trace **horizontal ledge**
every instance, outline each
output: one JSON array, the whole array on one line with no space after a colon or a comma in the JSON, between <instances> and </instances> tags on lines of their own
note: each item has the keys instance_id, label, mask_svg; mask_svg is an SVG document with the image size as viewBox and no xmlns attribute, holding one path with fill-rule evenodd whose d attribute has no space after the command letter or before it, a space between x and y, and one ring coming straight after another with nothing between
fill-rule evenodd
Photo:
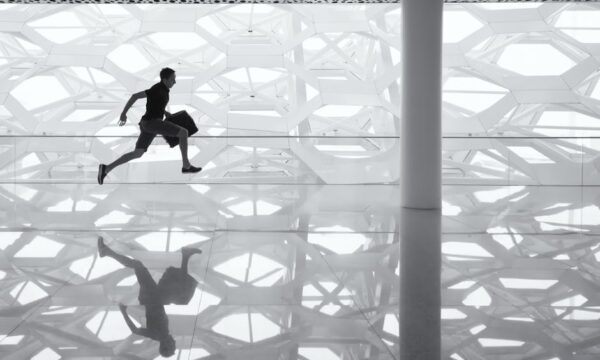
<instances>
[{"instance_id":1,"label":"horizontal ledge","mask_svg":"<svg viewBox=\"0 0 600 360\"><path fill-rule=\"evenodd\" d=\"M575 188L591 188L596 187L600 188L600 184L517 184L485 184L455 183L443 183L441 187L515 187L538 188L546 188L559 187L566 188L570 187Z\"/></svg>"},{"instance_id":2,"label":"horizontal ledge","mask_svg":"<svg viewBox=\"0 0 600 360\"><path fill-rule=\"evenodd\" d=\"M212 233L254 233L277 234L366 234L364 235L396 234L397 231L388 232L380 231L331 232L321 231L299 230L274 230L264 229L260 230L254 229L222 229L196 230L192 229L186 230L178 230L138 229L88 229L58 228L39 228L17 227L9 227L0 230L0 234L11 232L29 232L50 233L54 232L61 233L90 233L98 235L105 233L197 233L201 234ZM468 232L460 231L454 232L447 232L441 231L442 241L444 236L486 236L511 234L512 235L557 237L568 236L574 237L575 236L582 239L573 239L574 243L586 238L590 241L597 241L592 238L597 238L600 242L600 233L563 232L557 233L531 232L508 232L502 233ZM450 239L452 242L456 239ZM470 242L466 239L465 242Z\"/></svg>"},{"instance_id":3,"label":"horizontal ledge","mask_svg":"<svg viewBox=\"0 0 600 360\"><path fill-rule=\"evenodd\" d=\"M225 135L221 136L203 135L195 135L188 138L209 139L303 139L390 139L398 140L402 137L397 135L348 136L307 135ZM482 139L487 140L518 139L538 139L542 140L561 139L600 139L600 136L442 136L441 140L464 139ZM53 134L19 134L15 135L7 134L0 134L0 139L5 138L99 138L138 138L139 135L83 135L67 134L63 135Z\"/></svg>"},{"instance_id":4,"label":"horizontal ledge","mask_svg":"<svg viewBox=\"0 0 600 360\"><path fill-rule=\"evenodd\" d=\"M305 187L309 186L322 187L332 186L341 187L373 186L382 187L399 187L401 183L308 183L278 182L229 182L225 181L221 182L193 182L195 181L183 182L108 182L103 185L99 185L94 181L83 182L42 180L38 181L20 181L0 180L0 185L90 185L110 187L118 185L156 185L160 186L181 185L197 185L220 186L240 185L257 186L282 186ZM505 187L547 188L557 187L566 188L570 187L575 188L600 188L600 184L495 184L483 183L479 184L467 183L442 183L442 188L459 187L488 187L492 188Z\"/></svg>"},{"instance_id":5,"label":"horizontal ledge","mask_svg":"<svg viewBox=\"0 0 600 360\"><path fill-rule=\"evenodd\" d=\"M261 138L270 139L268 138L277 139L318 139L322 138L327 139L373 139L377 138L388 139L400 139L400 136L377 136L379 135L368 136L304 136L264 135L228 135L222 136L200 135L195 135L188 138L226 139L242 139ZM74 135L68 134L64 135L50 134L13 135L5 134L1 134L0 138L136 138L140 135Z\"/></svg>"},{"instance_id":6,"label":"horizontal ledge","mask_svg":"<svg viewBox=\"0 0 600 360\"><path fill-rule=\"evenodd\" d=\"M0 230L0 234L7 232L39 232L43 233L54 232L79 233L91 233L98 234L115 232L124 233L199 233L213 233L218 232L241 233L296 233L319 234L394 234L397 232L373 231L337 232L301 230L256 230L250 229L246 230L238 229L222 229L200 230L167 230L123 229L98 229L46 228L41 229L37 228L17 227L10 229L4 228Z\"/></svg>"},{"instance_id":7,"label":"horizontal ledge","mask_svg":"<svg viewBox=\"0 0 600 360\"><path fill-rule=\"evenodd\" d=\"M107 3L118 4L328 4L355 3L362 4L399 3L399 0L100 0L102 1L94 0L20 0L15 2L26 4L54 4L58 3L89 4ZM482 0L443 0L444 3L495 3L518 2L528 2L530 1ZM596 2L593 0L537 0L537 2ZM8 2L14 2L9 0Z\"/></svg>"},{"instance_id":8,"label":"horizontal ledge","mask_svg":"<svg viewBox=\"0 0 600 360\"><path fill-rule=\"evenodd\" d=\"M241 185L258 186L262 185L267 186L292 186L296 187L301 186L316 186L320 187L329 186L399 186L399 183L356 183L352 184L344 183L303 183L281 182L262 182L258 181L254 182L192 182L194 181L185 182L107 182L102 185L98 185L96 181L81 182L69 181L53 181L44 179L39 181L0 181L0 185L89 185L103 186L124 185L208 185L212 186L221 185Z\"/></svg>"}]
</instances>

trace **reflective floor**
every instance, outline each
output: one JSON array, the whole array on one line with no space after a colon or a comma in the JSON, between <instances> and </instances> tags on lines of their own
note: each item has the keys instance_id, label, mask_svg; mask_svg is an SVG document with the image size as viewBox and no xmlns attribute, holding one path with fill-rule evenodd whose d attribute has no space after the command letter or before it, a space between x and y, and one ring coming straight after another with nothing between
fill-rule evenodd
<instances>
[{"instance_id":1,"label":"reflective floor","mask_svg":"<svg viewBox=\"0 0 600 360\"><path fill-rule=\"evenodd\" d=\"M143 304L138 267L128 267L109 256L99 257L97 238L102 236L110 250L139 261L157 283L169 267L180 268L183 248L201 249L203 254L190 256L187 271L193 278L194 287L185 303L159 306L168 317L168 331L175 341L174 359L283 359L306 360L367 359L398 359L399 238L398 231L397 185L359 185L105 184L5 184L0 187L0 209L4 220L0 240L0 359L160 359L158 340L132 332L118 306L123 303L135 329L151 326L148 317L150 305ZM442 297L443 359L541 359L598 359L600 355L600 253L600 209L596 205L600 187L460 186L444 186Z\"/></svg>"}]
</instances>

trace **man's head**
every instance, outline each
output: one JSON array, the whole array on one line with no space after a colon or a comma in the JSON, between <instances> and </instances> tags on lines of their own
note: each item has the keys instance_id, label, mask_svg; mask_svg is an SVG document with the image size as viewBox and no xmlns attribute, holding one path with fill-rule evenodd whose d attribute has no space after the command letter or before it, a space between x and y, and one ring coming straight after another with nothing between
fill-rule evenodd
<instances>
[{"instance_id":1,"label":"man's head","mask_svg":"<svg viewBox=\"0 0 600 360\"><path fill-rule=\"evenodd\" d=\"M166 67L168 68L163 68L160 72L160 76L161 82L162 82L170 89L176 82L175 76L175 72L173 69Z\"/></svg>"},{"instance_id":2,"label":"man's head","mask_svg":"<svg viewBox=\"0 0 600 360\"><path fill-rule=\"evenodd\" d=\"M173 355L175 353L176 345L174 338L170 335L168 335L168 336L160 340L159 348L159 352L162 357L169 357Z\"/></svg>"}]
</instances>

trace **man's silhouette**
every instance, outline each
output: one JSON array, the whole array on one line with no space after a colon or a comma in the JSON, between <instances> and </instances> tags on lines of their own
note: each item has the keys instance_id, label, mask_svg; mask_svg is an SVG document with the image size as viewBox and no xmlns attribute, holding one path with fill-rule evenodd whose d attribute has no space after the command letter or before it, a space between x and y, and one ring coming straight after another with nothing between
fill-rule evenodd
<instances>
[{"instance_id":1,"label":"man's silhouette","mask_svg":"<svg viewBox=\"0 0 600 360\"><path fill-rule=\"evenodd\" d=\"M116 167L137 158L139 158L146 152L156 135L164 135L178 138L181 152L183 165L182 170L183 173L196 173L201 171L201 167L195 167L191 165L188 156L188 131L184 128L170 122L163 121L164 116L172 115L164 110L169 100L169 90L176 82L176 78L175 71L169 68L163 68L160 72L160 82L154 85L149 89L133 94L125 106L120 117L119 126L123 126L127 120L127 112L132 105L139 99L146 98L146 111L139 124L141 132L137 140L134 151L125 154L110 164L100 164L97 178L99 184L103 184L105 176Z\"/></svg>"},{"instance_id":2,"label":"man's silhouette","mask_svg":"<svg viewBox=\"0 0 600 360\"><path fill-rule=\"evenodd\" d=\"M161 356L166 357L172 356L176 350L175 341L169 331L168 318L163 305L172 304L187 304L191 299L198 283L188 274L187 267L191 255L203 253L200 249L185 247L181 249L182 261L180 269L169 267L157 284L142 262L117 253L105 244L102 237L98 237L98 252L100 257L109 256L124 266L134 269L139 285L138 301L145 307L146 319L146 328L137 328L127 313L125 305L119 304L120 311L132 333L152 339L159 342L159 352Z\"/></svg>"}]
</instances>

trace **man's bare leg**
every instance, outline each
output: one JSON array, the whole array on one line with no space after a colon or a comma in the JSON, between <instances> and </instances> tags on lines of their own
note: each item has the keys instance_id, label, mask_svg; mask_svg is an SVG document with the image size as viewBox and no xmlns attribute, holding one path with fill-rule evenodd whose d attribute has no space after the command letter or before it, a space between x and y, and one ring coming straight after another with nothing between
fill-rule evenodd
<instances>
[{"instance_id":1,"label":"man's bare leg","mask_svg":"<svg viewBox=\"0 0 600 360\"><path fill-rule=\"evenodd\" d=\"M131 268L137 268L141 263L139 261L117 253L106 245L104 243L103 239L100 235L97 240L98 252L100 257L108 256L108 257L112 258L124 266Z\"/></svg>"},{"instance_id":2,"label":"man's bare leg","mask_svg":"<svg viewBox=\"0 0 600 360\"><path fill-rule=\"evenodd\" d=\"M118 166L140 157L145 153L145 149L135 149L134 151L126 153L111 163L106 165L100 164L99 168L98 177L98 184L102 184L105 177L108 173Z\"/></svg>"},{"instance_id":3,"label":"man's bare leg","mask_svg":"<svg viewBox=\"0 0 600 360\"><path fill-rule=\"evenodd\" d=\"M187 173L195 173L201 171L202 167L195 167L191 165L188 156L188 131L182 128L178 134L179 141L179 145L181 153L183 166L182 168L182 172Z\"/></svg>"},{"instance_id":4,"label":"man's bare leg","mask_svg":"<svg viewBox=\"0 0 600 360\"><path fill-rule=\"evenodd\" d=\"M107 174L111 171L118 166L119 166L132 160L142 157L145 152L145 149L135 149L134 151L124 154L120 157L111 163L106 165L106 174Z\"/></svg>"},{"instance_id":5,"label":"man's bare leg","mask_svg":"<svg viewBox=\"0 0 600 360\"><path fill-rule=\"evenodd\" d=\"M187 273L188 263L191 256L195 254L201 254L202 250L195 248L188 247L184 247L181 249L182 257L181 270Z\"/></svg>"},{"instance_id":6,"label":"man's bare leg","mask_svg":"<svg viewBox=\"0 0 600 360\"><path fill-rule=\"evenodd\" d=\"M188 144L187 140L188 134L187 130L182 128L179 132L178 136L179 140L179 146L181 153L182 158L183 168L189 168L191 165L189 161L188 154Z\"/></svg>"}]
</instances>

